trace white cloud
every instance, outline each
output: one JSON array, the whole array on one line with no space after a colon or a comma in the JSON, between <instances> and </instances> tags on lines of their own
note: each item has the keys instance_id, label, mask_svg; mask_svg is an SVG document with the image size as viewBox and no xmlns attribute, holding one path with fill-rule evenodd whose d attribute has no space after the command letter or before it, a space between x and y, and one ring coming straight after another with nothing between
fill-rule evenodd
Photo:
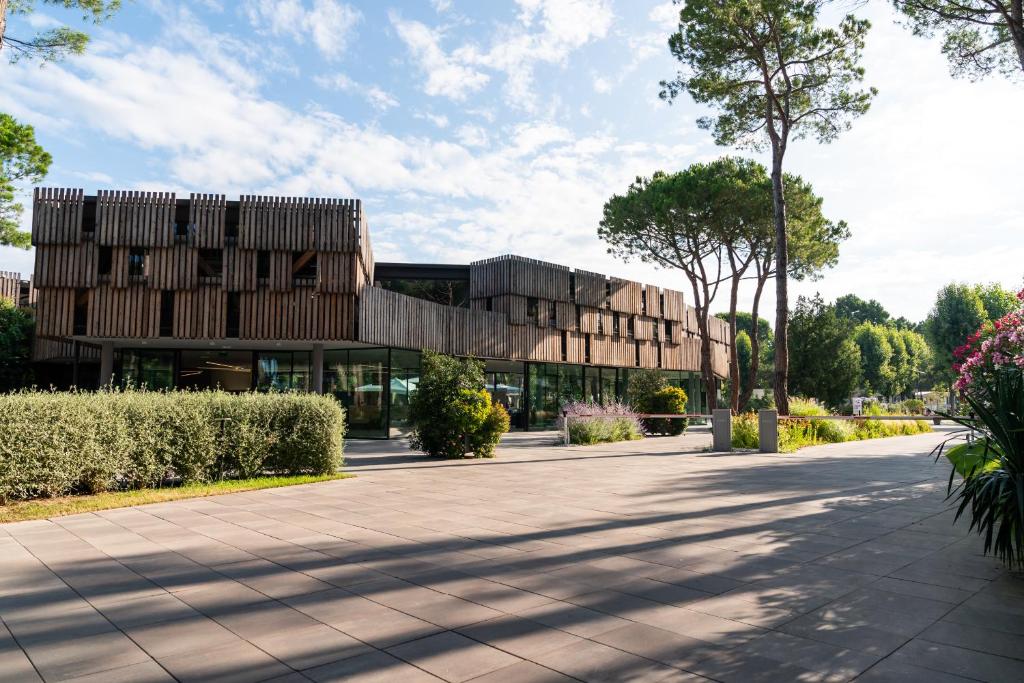
<instances>
[{"instance_id":1,"label":"white cloud","mask_svg":"<svg viewBox=\"0 0 1024 683\"><path fill-rule=\"evenodd\" d=\"M435 114L431 112L414 112L414 118L421 119L429 121L439 128L443 129L447 128L450 122L448 116L441 114Z\"/></svg>"},{"instance_id":2,"label":"white cloud","mask_svg":"<svg viewBox=\"0 0 1024 683\"><path fill-rule=\"evenodd\" d=\"M460 127L456 132L456 137L462 145L469 147L485 147L488 143L488 137L487 132L483 127L471 124L467 124Z\"/></svg>"},{"instance_id":3,"label":"white cloud","mask_svg":"<svg viewBox=\"0 0 1024 683\"><path fill-rule=\"evenodd\" d=\"M335 60L342 56L354 35L356 26L362 18L361 13L351 6L338 0L313 0L309 6L302 0L247 0L243 9L252 26L260 33L288 37L301 44L309 38L326 59Z\"/></svg>"},{"instance_id":4,"label":"white cloud","mask_svg":"<svg viewBox=\"0 0 1024 683\"><path fill-rule=\"evenodd\" d=\"M398 106L398 100L393 96L377 86L371 86L366 92L366 96L371 105L380 110L386 110L390 108Z\"/></svg>"},{"instance_id":5,"label":"white cloud","mask_svg":"<svg viewBox=\"0 0 1024 683\"><path fill-rule=\"evenodd\" d=\"M655 5L648 13L648 19L657 24L662 28L670 30L675 30L678 25L681 6L670 1Z\"/></svg>"},{"instance_id":6,"label":"white cloud","mask_svg":"<svg viewBox=\"0 0 1024 683\"><path fill-rule=\"evenodd\" d=\"M441 33L428 27L424 23L403 19L397 12L390 12L390 19L400 38L426 75L427 79L423 89L426 94L434 96L445 96L457 101L464 101L469 94L482 89L489 80L489 76L463 63L457 58L447 55L440 47Z\"/></svg>"},{"instance_id":7,"label":"white cloud","mask_svg":"<svg viewBox=\"0 0 1024 683\"><path fill-rule=\"evenodd\" d=\"M399 101L392 95L378 86L366 86L355 81L343 73L335 73L328 75L318 75L313 78L314 83L320 87L329 90L335 90L360 96L368 102L371 106L380 111L384 111L399 105Z\"/></svg>"},{"instance_id":8,"label":"white cloud","mask_svg":"<svg viewBox=\"0 0 1024 683\"><path fill-rule=\"evenodd\" d=\"M453 4L451 0L431 0L431 4L432 4L436 12L440 13L444 13L450 10Z\"/></svg>"},{"instance_id":9,"label":"white cloud","mask_svg":"<svg viewBox=\"0 0 1024 683\"><path fill-rule=\"evenodd\" d=\"M444 96L460 101L486 84L489 77L479 69L484 68L501 72L505 75L504 98L508 105L535 112L534 69L538 63L562 65L572 52L595 40L605 37L612 24L613 14L608 0L516 0L520 10L516 22L498 27L488 48L484 49L473 43L466 43L447 53L441 46L442 32L415 21L406 21L393 12L391 18L401 38L428 77L423 90L429 95Z\"/></svg>"},{"instance_id":10,"label":"white cloud","mask_svg":"<svg viewBox=\"0 0 1024 683\"><path fill-rule=\"evenodd\" d=\"M595 76L593 79L593 88L595 92L602 94L608 93L612 90L613 86L612 82L608 79L602 76Z\"/></svg>"}]
</instances>

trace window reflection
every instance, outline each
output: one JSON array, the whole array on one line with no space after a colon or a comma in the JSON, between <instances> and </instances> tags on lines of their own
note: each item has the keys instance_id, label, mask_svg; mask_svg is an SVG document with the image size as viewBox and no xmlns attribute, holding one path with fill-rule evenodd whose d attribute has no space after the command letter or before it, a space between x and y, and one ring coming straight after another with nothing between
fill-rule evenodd
<instances>
[{"instance_id":1,"label":"window reflection","mask_svg":"<svg viewBox=\"0 0 1024 683\"><path fill-rule=\"evenodd\" d=\"M346 409L349 435L354 437L383 438L387 436L387 415L384 384L388 374L387 369L388 349L352 349L325 351L324 392L334 396Z\"/></svg>"},{"instance_id":2,"label":"window reflection","mask_svg":"<svg viewBox=\"0 0 1024 683\"><path fill-rule=\"evenodd\" d=\"M195 389L220 389L231 392L250 391L252 384L252 352L245 351L211 350L207 351L183 350L180 357L179 387Z\"/></svg>"}]
</instances>

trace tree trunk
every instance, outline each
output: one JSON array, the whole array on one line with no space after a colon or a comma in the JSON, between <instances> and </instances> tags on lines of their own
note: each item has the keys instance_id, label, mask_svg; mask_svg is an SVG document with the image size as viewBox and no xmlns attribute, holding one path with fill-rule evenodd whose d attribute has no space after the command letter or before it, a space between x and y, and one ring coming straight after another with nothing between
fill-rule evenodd
<instances>
[{"instance_id":1,"label":"tree trunk","mask_svg":"<svg viewBox=\"0 0 1024 683\"><path fill-rule=\"evenodd\" d=\"M774 217L776 236L776 314L775 337L775 381L774 392L776 407L780 415L789 415L788 375L788 246L782 162L783 153L778 144L773 145L772 182Z\"/></svg>"},{"instance_id":2,"label":"tree trunk","mask_svg":"<svg viewBox=\"0 0 1024 683\"><path fill-rule=\"evenodd\" d=\"M1021 0L1014 0L1011 4L1009 30L1022 70L1024 70L1024 2Z\"/></svg>"},{"instance_id":3,"label":"tree trunk","mask_svg":"<svg viewBox=\"0 0 1024 683\"><path fill-rule=\"evenodd\" d=\"M701 369L708 401L707 410L709 411L717 407L716 395L717 391L712 365L711 338L710 340L707 309L697 309L699 334L701 342Z\"/></svg>"},{"instance_id":4,"label":"tree trunk","mask_svg":"<svg viewBox=\"0 0 1024 683\"><path fill-rule=\"evenodd\" d=\"M3 45L3 38L5 34L7 17L8 5L9 0L0 0L0 51L2 51Z\"/></svg>"},{"instance_id":5,"label":"tree trunk","mask_svg":"<svg viewBox=\"0 0 1024 683\"><path fill-rule=\"evenodd\" d=\"M748 372L748 380L747 387L742 393L739 400L739 411L745 410L748 405L757 381L757 376L759 369L759 348L760 344L758 330L759 302L768 276L758 278L751 310L752 319L751 342L751 360Z\"/></svg>"},{"instance_id":6,"label":"tree trunk","mask_svg":"<svg viewBox=\"0 0 1024 683\"><path fill-rule=\"evenodd\" d=\"M731 337L729 374L730 380L730 408L733 414L738 414L740 394L740 373L738 355L736 344L737 326L736 317L740 274L733 274L730 293L729 324Z\"/></svg>"}]
</instances>

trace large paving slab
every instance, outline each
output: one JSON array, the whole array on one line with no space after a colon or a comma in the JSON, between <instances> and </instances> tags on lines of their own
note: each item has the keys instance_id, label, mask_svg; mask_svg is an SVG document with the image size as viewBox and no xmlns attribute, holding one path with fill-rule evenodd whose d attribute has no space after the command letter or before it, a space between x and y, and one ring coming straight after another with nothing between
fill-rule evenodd
<instances>
[{"instance_id":1,"label":"large paving slab","mask_svg":"<svg viewBox=\"0 0 1024 683\"><path fill-rule=\"evenodd\" d=\"M356 479L131 508L0 527L0 681L431 681L846 681L1024 681L1024 581L980 553L980 542L953 519L944 497L949 466L927 455L942 434L817 447L793 455L707 454L708 434L697 431L684 437L584 448L554 446L552 435L514 435L490 461L430 461L409 455L400 442L351 444L349 462Z\"/></svg>"}]
</instances>

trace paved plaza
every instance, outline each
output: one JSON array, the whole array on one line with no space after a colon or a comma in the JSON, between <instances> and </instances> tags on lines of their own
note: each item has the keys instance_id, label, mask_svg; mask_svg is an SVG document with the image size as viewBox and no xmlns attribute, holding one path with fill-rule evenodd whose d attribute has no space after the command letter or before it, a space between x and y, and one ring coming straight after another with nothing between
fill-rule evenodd
<instances>
[{"instance_id":1,"label":"paved plaza","mask_svg":"<svg viewBox=\"0 0 1024 683\"><path fill-rule=\"evenodd\" d=\"M399 442L351 444L353 479L0 526L0 681L398 681L863 681L1024 681L1024 580L979 554L980 542L953 522L943 498L950 466L927 455L941 434L815 447L793 455L705 454L706 432L683 437L585 448L552 446L551 435L515 435L492 461L432 461L410 457Z\"/></svg>"}]
</instances>

